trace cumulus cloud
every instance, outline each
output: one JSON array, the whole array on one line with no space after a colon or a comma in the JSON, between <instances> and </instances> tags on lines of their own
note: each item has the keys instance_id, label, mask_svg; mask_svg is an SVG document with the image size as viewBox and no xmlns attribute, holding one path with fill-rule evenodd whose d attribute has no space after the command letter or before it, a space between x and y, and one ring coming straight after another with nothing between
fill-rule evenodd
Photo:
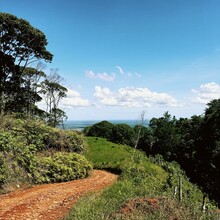
<instances>
[{"instance_id":1,"label":"cumulus cloud","mask_svg":"<svg viewBox=\"0 0 220 220\"><path fill-rule=\"evenodd\" d=\"M151 91L147 88L120 88L117 92L113 92L108 88L103 88L99 86L96 86L94 96L103 104L109 106L116 106L133 107L137 108L150 107L154 105L167 106L171 106L173 107L181 105L173 97L165 93L159 93L152 91Z\"/></svg>"},{"instance_id":2,"label":"cumulus cloud","mask_svg":"<svg viewBox=\"0 0 220 220\"><path fill-rule=\"evenodd\" d=\"M192 89L192 92L197 95L196 96L193 100L194 100L194 102L202 104L206 104L211 101L211 100L220 98L220 85L214 82L210 82L212 83L202 84L201 84L199 89L198 90Z\"/></svg>"},{"instance_id":3,"label":"cumulus cloud","mask_svg":"<svg viewBox=\"0 0 220 220\"><path fill-rule=\"evenodd\" d=\"M71 89L68 89L67 96L68 97L66 97L62 100L61 105L67 107L87 107L95 105L89 101L90 100L84 99L82 98L79 92L75 91Z\"/></svg>"},{"instance_id":4,"label":"cumulus cloud","mask_svg":"<svg viewBox=\"0 0 220 220\"><path fill-rule=\"evenodd\" d=\"M115 80L116 74L114 73L109 74L105 72L101 73L95 73L95 72L91 70L87 70L86 72L86 76L89 78L95 79L99 79L105 81L113 81Z\"/></svg>"}]
</instances>

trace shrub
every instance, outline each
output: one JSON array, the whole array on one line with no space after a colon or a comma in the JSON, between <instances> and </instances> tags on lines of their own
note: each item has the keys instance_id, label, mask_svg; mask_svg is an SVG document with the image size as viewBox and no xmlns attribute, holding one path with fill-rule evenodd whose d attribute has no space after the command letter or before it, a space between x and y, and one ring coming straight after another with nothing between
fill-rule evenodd
<instances>
[{"instance_id":1,"label":"shrub","mask_svg":"<svg viewBox=\"0 0 220 220\"><path fill-rule=\"evenodd\" d=\"M33 180L36 183L53 182L57 182L68 181L86 177L90 175L92 168L91 164L86 160L84 156L74 153L59 152L50 157L46 157L38 158L37 162L37 166L35 170L32 174Z\"/></svg>"},{"instance_id":2,"label":"shrub","mask_svg":"<svg viewBox=\"0 0 220 220\"><path fill-rule=\"evenodd\" d=\"M1 153L0 154L0 186L5 182L6 178L6 173L7 173L5 161L4 155Z\"/></svg>"},{"instance_id":3,"label":"shrub","mask_svg":"<svg viewBox=\"0 0 220 220\"><path fill-rule=\"evenodd\" d=\"M1 157L0 155L0 187L5 189L6 191L10 191L14 189L14 187L18 187L20 184L29 182L28 181L28 176L26 171L25 170L13 156L9 154L5 154L4 157L2 153L0 153Z\"/></svg>"},{"instance_id":4,"label":"shrub","mask_svg":"<svg viewBox=\"0 0 220 220\"><path fill-rule=\"evenodd\" d=\"M86 143L83 135L71 130L60 130L56 128L50 128L50 130L48 130L48 132L45 137L45 145L47 149L52 148L59 151L62 150L64 150L70 152L74 152L81 153L85 151L86 149Z\"/></svg>"},{"instance_id":5,"label":"shrub","mask_svg":"<svg viewBox=\"0 0 220 220\"><path fill-rule=\"evenodd\" d=\"M77 131L63 130L47 126L43 121L39 120L26 119L24 120L12 118L6 116L4 119L2 116L0 123L0 150L2 151L9 150L13 148L18 148L15 146L22 142L22 145L29 145L33 144L37 147L37 151L45 151L43 150L53 149L58 151L63 150L80 153L84 152L86 149L86 143L82 134L75 132Z\"/></svg>"},{"instance_id":6,"label":"shrub","mask_svg":"<svg viewBox=\"0 0 220 220\"><path fill-rule=\"evenodd\" d=\"M72 152L83 153L86 148L86 143L83 135L74 131L67 130L62 130L48 126L43 122L39 120L27 119L16 119L16 118L7 116L3 117L0 116L0 187L9 188L14 185L18 185L22 183L32 182L37 183L66 181L83 177L86 177L90 172L92 168L85 158Z\"/></svg>"}]
</instances>

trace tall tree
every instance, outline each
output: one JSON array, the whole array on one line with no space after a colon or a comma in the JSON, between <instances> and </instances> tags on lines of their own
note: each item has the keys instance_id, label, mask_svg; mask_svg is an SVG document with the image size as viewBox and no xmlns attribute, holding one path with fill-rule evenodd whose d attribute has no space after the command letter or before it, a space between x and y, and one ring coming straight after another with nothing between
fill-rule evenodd
<instances>
[{"instance_id":1,"label":"tall tree","mask_svg":"<svg viewBox=\"0 0 220 220\"><path fill-rule=\"evenodd\" d=\"M178 140L178 136L176 132L176 126L175 128L176 121L177 121L175 117L171 117L171 115L167 112L165 112L163 116L164 117L156 118L152 118L149 125L152 130L153 136L154 137L152 149L152 153L155 154L159 154L163 155L166 160L168 160L175 159L175 155L174 153L177 146Z\"/></svg>"},{"instance_id":2,"label":"tall tree","mask_svg":"<svg viewBox=\"0 0 220 220\"><path fill-rule=\"evenodd\" d=\"M42 60L50 62L52 59L52 54L46 50L47 40L43 32L31 26L29 22L23 19L20 19L10 14L4 13L0 13L0 106L1 114L5 113L4 112L7 101L12 102L11 98L7 99L8 95L18 93L18 89L22 82L22 74L27 66L32 63L38 60ZM15 106L18 103L14 102ZM12 83L14 86L11 88ZM7 89L10 88L10 90Z\"/></svg>"},{"instance_id":3,"label":"tall tree","mask_svg":"<svg viewBox=\"0 0 220 220\"><path fill-rule=\"evenodd\" d=\"M203 117L194 115L190 119L186 118L180 118L176 123L176 133L178 134L179 138L179 139L175 153L177 156L176 160L182 167L190 177L195 177L195 165L199 161L195 158L196 150L196 143L199 141L200 137L200 128L203 121Z\"/></svg>"},{"instance_id":4,"label":"tall tree","mask_svg":"<svg viewBox=\"0 0 220 220\"><path fill-rule=\"evenodd\" d=\"M90 136L98 137L102 137L107 139L110 140L112 136L112 131L114 127L114 124L111 123L107 121L103 121L96 123L89 128L88 133L87 135Z\"/></svg>"},{"instance_id":5,"label":"tall tree","mask_svg":"<svg viewBox=\"0 0 220 220\"><path fill-rule=\"evenodd\" d=\"M220 104L220 99L210 101L212 102L208 103L208 107L205 111L204 121L201 125L201 134L200 132L201 137L197 144L197 148L196 155L197 162L196 167L197 171L197 175L199 182L208 193L220 203L220 161Z\"/></svg>"},{"instance_id":6,"label":"tall tree","mask_svg":"<svg viewBox=\"0 0 220 220\"><path fill-rule=\"evenodd\" d=\"M66 94L68 90L63 86L61 85L63 80L63 78L57 73L57 69L53 70L50 71L52 71L50 75L46 77L46 78L42 83L42 91L44 95L44 99L46 103L47 109L46 107L46 111L48 114L48 123L52 126L56 126L66 118L66 114L63 110L59 108L59 104L62 98L66 97Z\"/></svg>"},{"instance_id":7,"label":"tall tree","mask_svg":"<svg viewBox=\"0 0 220 220\"><path fill-rule=\"evenodd\" d=\"M110 139L110 141L121 144L125 144L129 146L132 146L133 144L132 137L134 137L134 131L129 125L125 124L117 124L113 127L112 131L112 135Z\"/></svg>"},{"instance_id":8,"label":"tall tree","mask_svg":"<svg viewBox=\"0 0 220 220\"><path fill-rule=\"evenodd\" d=\"M37 68L33 68L27 67L22 74L22 78L21 89L23 96L23 111L29 116L34 116L39 109L38 108L36 105L36 102L38 102L42 100L41 94L42 92L41 83L42 79L45 79L46 75L42 70L43 70L44 66L42 63L38 63L36 67Z\"/></svg>"}]
</instances>

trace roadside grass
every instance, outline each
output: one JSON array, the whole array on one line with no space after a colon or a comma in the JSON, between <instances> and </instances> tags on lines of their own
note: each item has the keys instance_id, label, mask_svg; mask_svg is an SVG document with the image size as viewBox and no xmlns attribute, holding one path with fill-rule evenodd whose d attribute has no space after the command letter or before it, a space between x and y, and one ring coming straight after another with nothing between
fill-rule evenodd
<instances>
[{"instance_id":1,"label":"roadside grass","mask_svg":"<svg viewBox=\"0 0 220 220\"><path fill-rule=\"evenodd\" d=\"M195 186L189 183L187 179L179 170L178 166L172 166L172 164L164 165L164 169L160 166L151 162L143 153L137 150L134 155L134 149L130 147L114 144L102 138L88 137L88 149L85 156L91 161L96 169L105 169L115 171L120 173L118 181L111 186L97 193L91 193L85 197L81 198L71 211L65 218L65 220L97 220L120 219L205 219L216 219L215 216L205 214L200 211L201 207L202 192ZM182 175L183 183L183 188L187 184L187 189L195 192L196 196L185 196L184 201L180 203L173 195L173 189L179 175ZM167 165L170 170L177 169L178 176L169 173L166 167ZM149 203L149 199L157 200L157 205Z\"/></svg>"}]
</instances>

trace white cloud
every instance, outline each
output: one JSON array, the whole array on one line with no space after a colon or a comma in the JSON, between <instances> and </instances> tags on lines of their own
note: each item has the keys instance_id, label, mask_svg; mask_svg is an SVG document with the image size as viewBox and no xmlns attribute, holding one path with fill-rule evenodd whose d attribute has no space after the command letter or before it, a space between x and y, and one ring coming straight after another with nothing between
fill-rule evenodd
<instances>
[{"instance_id":1,"label":"white cloud","mask_svg":"<svg viewBox=\"0 0 220 220\"><path fill-rule=\"evenodd\" d=\"M123 75L129 77L129 78L134 76L139 78L143 76L142 75L136 72L126 72L119 66L115 66L119 71L121 75Z\"/></svg>"},{"instance_id":2,"label":"white cloud","mask_svg":"<svg viewBox=\"0 0 220 220\"><path fill-rule=\"evenodd\" d=\"M94 95L102 104L110 106L120 106L136 108L150 107L154 105L165 106L172 106L170 107L180 106L176 99L175 99L171 96L165 93L159 93L151 91L147 88L120 88L116 93L112 92L107 88L103 88L99 86L96 86Z\"/></svg>"},{"instance_id":3,"label":"white cloud","mask_svg":"<svg viewBox=\"0 0 220 220\"><path fill-rule=\"evenodd\" d=\"M120 74L124 74L124 70L119 66L114 66L119 70Z\"/></svg>"},{"instance_id":4,"label":"white cloud","mask_svg":"<svg viewBox=\"0 0 220 220\"><path fill-rule=\"evenodd\" d=\"M95 79L99 79L105 81L113 81L115 80L116 74L114 73L109 74L105 72L101 73L95 73L91 70L87 70L86 72L86 76L89 78Z\"/></svg>"},{"instance_id":5,"label":"white cloud","mask_svg":"<svg viewBox=\"0 0 220 220\"><path fill-rule=\"evenodd\" d=\"M196 96L193 100L194 102L202 104L206 104L211 101L211 100L220 98L220 85L214 82L210 82L212 83L202 84L201 83L199 90L192 89L192 92L197 95Z\"/></svg>"},{"instance_id":6,"label":"white cloud","mask_svg":"<svg viewBox=\"0 0 220 220\"><path fill-rule=\"evenodd\" d=\"M97 79L105 81L114 81L116 77L117 74L115 72L109 73L104 72L98 73L96 73L92 70L86 70L85 73L87 77L93 79ZM142 75L136 72L126 72L122 69L123 68L119 66L115 66L115 67L119 72L122 76L130 78L133 77L138 77L138 78L142 77Z\"/></svg>"},{"instance_id":7,"label":"white cloud","mask_svg":"<svg viewBox=\"0 0 220 220\"><path fill-rule=\"evenodd\" d=\"M94 104L89 101L90 100L84 99L82 98L79 92L75 91L71 89L68 89L67 96L68 97L63 98L61 102L61 105L67 107L85 107L94 106Z\"/></svg>"}]
</instances>

